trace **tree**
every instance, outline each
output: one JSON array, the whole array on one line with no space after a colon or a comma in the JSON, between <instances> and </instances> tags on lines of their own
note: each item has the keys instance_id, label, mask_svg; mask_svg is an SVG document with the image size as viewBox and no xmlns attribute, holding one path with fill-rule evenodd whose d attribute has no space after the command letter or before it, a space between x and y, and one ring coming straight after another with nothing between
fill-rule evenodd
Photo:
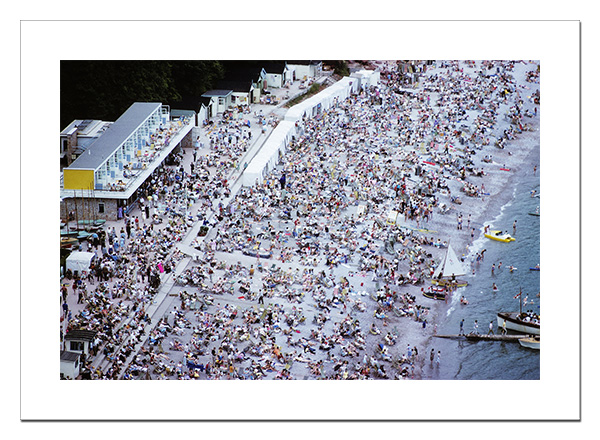
<instances>
[{"instance_id":1,"label":"tree","mask_svg":"<svg viewBox=\"0 0 600 440\"><path fill-rule=\"evenodd\" d=\"M349 69L348 64L346 61L342 60L336 60L332 61L324 61L324 64L327 64L333 67L334 71L334 74L341 76L349 76L350 72Z\"/></svg>"},{"instance_id":2,"label":"tree","mask_svg":"<svg viewBox=\"0 0 600 440\"><path fill-rule=\"evenodd\" d=\"M222 65L219 61L171 61L171 72L175 87L181 97L190 97L199 98L202 94L211 89L217 81L223 78L224 73L224 69Z\"/></svg>"},{"instance_id":3,"label":"tree","mask_svg":"<svg viewBox=\"0 0 600 440\"><path fill-rule=\"evenodd\" d=\"M170 104L192 99L196 100L206 91L213 87L214 82L223 77L223 69L219 61L124 61L120 60L78 61L61 61L60 84L61 116L61 130L75 119L96 119L114 121L134 102L159 102Z\"/></svg>"}]
</instances>

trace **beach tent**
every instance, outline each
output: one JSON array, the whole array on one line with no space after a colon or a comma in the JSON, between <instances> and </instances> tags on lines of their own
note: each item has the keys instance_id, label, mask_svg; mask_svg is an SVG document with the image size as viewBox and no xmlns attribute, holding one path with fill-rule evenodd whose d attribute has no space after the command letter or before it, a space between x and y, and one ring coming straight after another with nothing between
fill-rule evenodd
<instances>
[{"instance_id":1,"label":"beach tent","mask_svg":"<svg viewBox=\"0 0 600 440\"><path fill-rule=\"evenodd\" d=\"M340 102L348 97L353 93L357 92L358 88L358 82L356 78L344 77L339 81L324 90L313 96L290 108L287 112L284 118L286 121L297 122L305 117L310 118L330 108L336 101Z\"/></svg>"},{"instance_id":2,"label":"beach tent","mask_svg":"<svg viewBox=\"0 0 600 440\"><path fill-rule=\"evenodd\" d=\"M276 166L279 161L280 156L284 154L295 133L295 123L288 121L281 121L270 135L261 149L244 170L242 182L243 186L254 186L257 182L261 183L268 172Z\"/></svg>"},{"instance_id":3,"label":"beach tent","mask_svg":"<svg viewBox=\"0 0 600 440\"><path fill-rule=\"evenodd\" d=\"M290 108L286 113L285 118L284 116L285 121L295 122L300 120L304 118L310 118L316 115L318 111L320 100L323 96L321 91L319 94L313 96Z\"/></svg>"},{"instance_id":4,"label":"beach tent","mask_svg":"<svg viewBox=\"0 0 600 440\"><path fill-rule=\"evenodd\" d=\"M367 206L364 204L359 204L357 210L357 214L358 216L362 216L362 215L366 214L366 212Z\"/></svg>"},{"instance_id":5,"label":"beach tent","mask_svg":"<svg viewBox=\"0 0 600 440\"><path fill-rule=\"evenodd\" d=\"M356 78L344 77L325 91L329 90L330 99L336 99L340 101L344 100L352 94L357 92L359 83Z\"/></svg>"},{"instance_id":6,"label":"beach tent","mask_svg":"<svg viewBox=\"0 0 600 440\"><path fill-rule=\"evenodd\" d=\"M357 78L358 82L357 86L364 89L373 86L377 86L379 82L380 78L380 71L364 70L364 69L359 71L353 72L351 75L352 78Z\"/></svg>"},{"instance_id":7,"label":"beach tent","mask_svg":"<svg viewBox=\"0 0 600 440\"><path fill-rule=\"evenodd\" d=\"M66 268L67 270L71 269L72 272L78 271L79 275L84 271L88 271L91 263L95 256L95 254L90 252L72 252L66 260Z\"/></svg>"},{"instance_id":8,"label":"beach tent","mask_svg":"<svg viewBox=\"0 0 600 440\"><path fill-rule=\"evenodd\" d=\"M292 137L296 132L294 123L306 117L312 118L332 107L337 102L341 102L358 89L358 82L355 78L345 77L339 81L317 94L294 106L287 111L283 121L275 128L261 149L244 170L242 182L243 186L252 186L263 181L265 175L278 164L280 155L284 154Z\"/></svg>"},{"instance_id":9,"label":"beach tent","mask_svg":"<svg viewBox=\"0 0 600 440\"><path fill-rule=\"evenodd\" d=\"M395 225L398 216L398 212L393 210L389 212L387 220L387 223L391 225Z\"/></svg>"}]
</instances>

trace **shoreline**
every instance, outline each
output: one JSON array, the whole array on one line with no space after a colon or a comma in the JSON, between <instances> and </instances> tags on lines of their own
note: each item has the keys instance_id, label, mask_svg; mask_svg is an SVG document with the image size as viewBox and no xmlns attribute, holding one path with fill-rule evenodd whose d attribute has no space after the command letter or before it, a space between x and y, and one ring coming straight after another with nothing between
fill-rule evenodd
<instances>
[{"instance_id":1,"label":"shoreline","mask_svg":"<svg viewBox=\"0 0 600 440\"><path fill-rule=\"evenodd\" d=\"M487 174L483 177L467 177L466 182L485 182L485 186L490 195L482 197L469 197L459 190L461 183L451 175L447 179L452 194L458 194L462 201L462 205L447 204L451 206L451 211L443 215L435 208L430 221L422 224L411 219L398 226L422 228L438 232L412 232L411 237L431 237L445 241L450 241L459 258L464 255L465 259L464 266L470 268L471 248L472 243L482 236L482 226L499 217L503 208L512 200L517 182L516 175L528 171L524 167L525 160L534 157L535 147L524 139L528 132L509 142L504 150L497 149L492 145L475 150L472 161L475 169L484 168ZM346 298L362 300L366 306L366 311L353 313L352 307L348 313L344 304L343 310L334 305L331 309L331 318L323 328L323 333L333 332L343 319L360 318L366 344L365 355L372 352L375 356L374 348L381 340L384 333L393 329L399 334L395 345L389 347L390 353L395 357L401 357L407 345L419 348L419 357L413 361L410 373L403 378L424 379L428 353L432 347L434 330L441 319L441 314L446 313L452 302L445 303L424 298L421 294L421 289L429 287L431 283L429 278L419 285L405 284L398 286L398 293L415 296L415 304L428 308L426 327L413 317L396 317L389 314L387 326L373 316L378 308L375 302L368 296L359 295L361 291L372 293L380 286L380 281L370 270L362 274L359 270L355 258L359 252L354 253L347 264L336 265L335 269L324 264L322 252L316 256L322 261L316 266L309 266L295 254L292 260L285 262L275 258L267 260L264 266L276 266L284 271L297 271L302 267L305 272L309 267L311 272L329 271L333 279L348 278L349 292ZM264 299L264 305L259 304L258 296L262 280L266 273L257 273L255 277L248 276L249 266L258 262L254 257L241 256L239 252L227 253L218 253L213 250L212 254L232 268L238 262L243 263L234 277L239 282L248 283L249 289L254 295L242 295L240 300L238 292L230 292L215 296L214 305L209 307L208 311L215 316L224 310L231 311L229 305L238 312L263 307L268 310L269 304L282 314L288 313L292 307L302 309L306 317L306 324L293 328L299 333L290 335L286 340L296 342L291 336L311 340L312 317L317 315L315 301L309 297L309 290L303 301L295 303L276 295ZM265 374L263 378L273 379L287 368L291 377L295 379L318 379L309 375L303 361L296 361L301 355L293 359L289 367L284 367L285 363L277 363L270 373ZM362 223L362 228L373 233L379 229L375 226L378 220L385 222L387 210L391 207L387 204L380 206L374 205ZM173 328L178 324L166 313L179 301L169 292L173 298L166 298L162 311L164 316L157 316L158 322L154 317L149 333L151 333L166 321ZM328 350L312 357L311 362L323 361L325 366L342 364L345 359L333 355L333 361ZM226 222L213 226L204 241L205 247L203 252L205 256L211 253L207 245L225 228ZM272 339L277 346L283 347L280 351L288 353L296 350L286 346L284 333L269 333L268 342ZM238 203L235 212L239 212L239 203L233 195L228 201L223 197L212 202L212 209L218 213L216 206L221 202L227 202L225 207L227 211L233 205L227 203ZM166 351L168 357L172 360L171 364L185 363L184 351ZM439 249L433 246L427 246L426 250L437 264L445 253L445 249ZM198 314L191 311L188 304L187 312L183 313L192 328L199 326L200 319L195 321ZM272 220L281 232L293 225L293 220L287 221L274 218ZM510 125L502 119L502 111L498 111L498 125L493 131L499 131ZM190 261L178 274L190 268L203 268L206 264ZM219 269L214 271L214 276L217 281L235 269L224 270ZM457 229L456 217L458 213L463 213L465 226L461 230ZM377 336L368 333L368 327L373 323L381 330L381 335ZM493 151L494 163L488 164L481 161L482 157ZM206 363L211 357L207 350L202 350L204 354L198 357L198 362ZM163 341L166 347L176 339L183 339L170 334ZM539 134L539 115L529 121ZM186 168L191 161L188 154L183 156ZM404 270L408 269L408 260L397 266ZM192 289L192 287L173 287L180 292ZM186 339L191 340L190 331L182 329ZM383 250L383 246L379 244L380 255L390 258ZM277 174L287 167L285 163L277 167ZM156 379L164 378L160 373L148 375ZM472 242L470 227L475 227L475 236ZM146 353L154 347L144 342ZM263 354L258 362L262 362L271 358ZM468 227L466 219L470 213L472 226ZM346 210L354 211L353 206L358 204L358 199L355 204L350 204ZM357 359L350 358L351 362L361 361L363 351ZM275 257L283 251L282 247L275 249ZM499 170L501 166L511 168L510 172ZM432 74L442 73L442 69L431 70ZM138 207L131 215L142 214ZM219 331L218 341L222 340L223 332ZM210 343L210 347L218 347L219 343ZM327 288L326 293L330 296L332 288ZM381 232L392 229L386 225ZM413 146L414 152L419 152L418 146ZM410 111L413 116L417 114L414 108ZM524 108L531 109L533 105L527 104ZM475 115L478 111L471 111L469 116ZM508 224L501 229L510 229ZM516 149L512 155L507 152ZM316 150L316 146L312 146L311 151ZM342 369L352 370L342 365ZM445 368L442 361L440 369ZM435 195L440 199L440 192ZM329 373L332 368L325 368ZM228 378L227 373L221 378ZM533 68L527 65L524 69ZM213 353L212 362L216 359ZM473 276L468 272L467 277ZM256 364L253 358L252 365ZM183 372L187 370L184 365ZM144 341L148 340L146 335Z\"/></svg>"},{"instance_id":2,"label":"shoreline","mask_svg":"<svg viewBox=\"0 0 600 440\"><path fill-rule=\"evenodd\" d=\"M475 238L471 240L467 230L458 231L453 225L452 220L439 223L440 215L436 214L427 227L447 233L447 240L451 241L459 259L463 254L465 258L463 265L470 272L470 258L474 257L473 253L478 251L470 246L480 238L484 249L486 240L483 236L483 225L491 224L501 218L506 207L514 201L518 183L516 176L533 171L524 167L534 163L537 167L539 172L540 165L539 138L540 114L536 117L528 120L537 136L533 143L528 139L521 136L512 141L504 150L494 150L494 153L504 153L502 157L502 164L510 168L511 172L504 175L497 171L485 182L486 190L493 194L485 198L483 206L476 206L482 202L479 198L461 197L463 203L457 211L464 213L473 213L471 223L481 225L475 228ZM420 379L424 374L424 369L427 363L425 357L434 343L434 328L439 324L442 314L446 314L453 304L459 304L454 294L452 302L429 300L431 321L428 325L427 333L420 335L404 322L398 324L404 327L404 333L409 333L407 338L417 342L417 347L427 347L419 361L420 367L415 373L415 379ZM420 286L408 286L408 293L417 297L421 296ZM435 250L431 252L437 262L441 260L445 251ZM478 151L475 156L480 160L484 152ZM525 108L532 110L533 104L529 103ZM509 156L508 151L518 151ZM503 229L509 229L510 225L504 225ZM448 213L446 218L455 217ZM429 285L430 281L426 281L425 286ZM515 182L508 186L510 180ZM474 275L467 273L468 278ZM475 160L476 167L479 162ZM459 246L453 245L458 242ZM532 134L527 138L535 136Z\"/></svg>"}]
</instances>

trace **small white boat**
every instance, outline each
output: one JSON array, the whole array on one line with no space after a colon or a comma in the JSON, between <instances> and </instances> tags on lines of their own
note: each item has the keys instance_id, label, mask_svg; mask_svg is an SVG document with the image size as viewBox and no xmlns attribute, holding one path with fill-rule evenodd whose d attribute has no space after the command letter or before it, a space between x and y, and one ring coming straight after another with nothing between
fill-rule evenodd
<instances>
[{"instance_id":1,"label":"small white boat","mask_svg":"<svg viewBox=\"0 0 600 440\"><path fill-rule=\"evenodd\" d=\"M455 279L456 277L463 276L466 274L461 262L457 257L452 247L448 243L448 248L445 256L434 272L432 279L432 284L442 286L463 287L467 285L467 281Z\"/></svg>"},{"instance_id":2,"label":"small white boat","mask_svg":"<svg viewBox=\"0 0 600 440\"><path fill-rule=\"evenodd\" d=\"M519 339L519 342L521 346L528 348L539 350L540 348L540 337L538 334L538 336Z\"/></svg>"}]
</instances>

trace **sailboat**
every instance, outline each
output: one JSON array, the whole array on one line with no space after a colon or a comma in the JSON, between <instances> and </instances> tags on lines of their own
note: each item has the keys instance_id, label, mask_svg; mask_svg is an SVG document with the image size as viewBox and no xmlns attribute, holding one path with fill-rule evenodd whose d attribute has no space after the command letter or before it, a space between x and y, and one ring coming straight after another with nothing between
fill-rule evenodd
<instances>
[{"instance_id":1,"label":"sailboat","mask_svg":"<svg viewBox=\"0 0 600 440\"><path fill-rule=\"evenodd\" d=\"M465 275L465 272L460 261L457 257L453 249L449 243L448 248L445 256L440 265L436 269L433 275L432 284L442 286L465 287L468 283L465 281L456 279L456 277Z\"/></svg>"}]
</instances>

